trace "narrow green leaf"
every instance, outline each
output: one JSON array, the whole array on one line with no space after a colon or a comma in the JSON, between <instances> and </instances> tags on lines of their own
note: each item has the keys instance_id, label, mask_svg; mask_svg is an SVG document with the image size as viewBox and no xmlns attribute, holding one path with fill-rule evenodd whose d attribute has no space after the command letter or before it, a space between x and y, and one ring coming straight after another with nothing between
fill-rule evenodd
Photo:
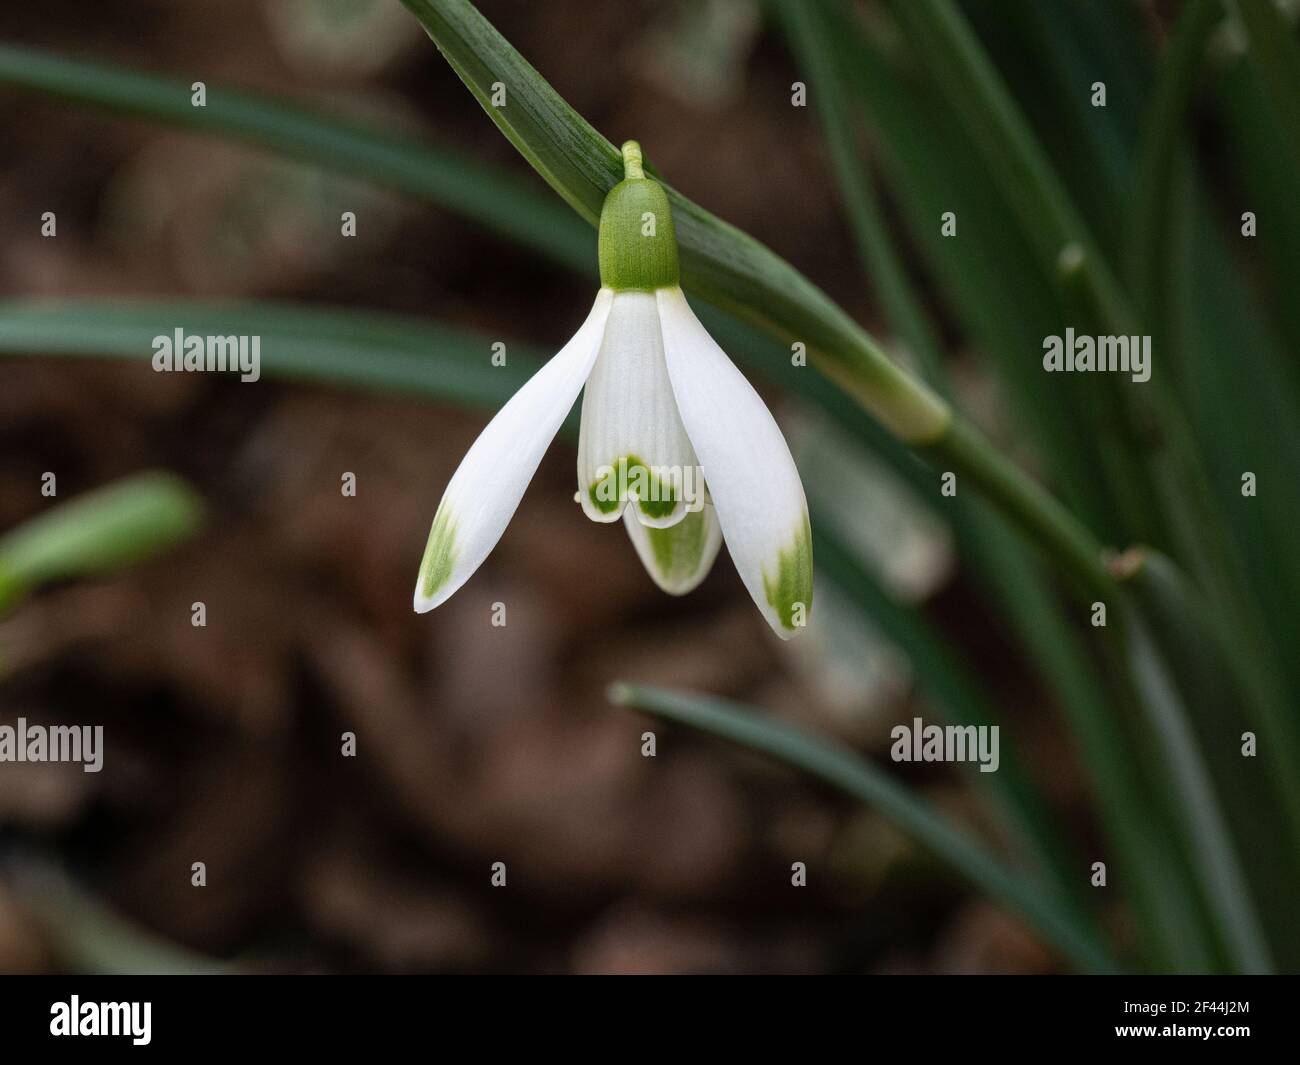
<instances>
[{"instance_id":1,"label":"narrow green leaf","mask_svg":"<svg viewBox=\"0 0 1300 1065\"><path fill-rule=\"evenodd\" d=\"M1160 61L1160 74L1148 112L1137 191L1129 222L1128 258L1136 291L1149 321L1162 322L1165 316L1163 275L1165 250L1169 245L1170 209L1165 205L1178 149L1183 145L1188 106L1204 65L1205 52L1211 33L1223 18L1222 0L1190 0L1183 10Z\"/></svg>"},{"instance_id":2,"label":"narrow green leaf","mask_svg":"<svg viewBox=\"0 0 1300 1065\"><path fill-rule=\"evenodd\" d=\"M814 556L818 567L907 655L920 687L949 722L963 726L999 726L1002 730L1000 770L993 774L973 773L976 783L989 792L1018 849L1037 866L1043 880L1082 921L1087 921L1077 862L1072 856L1062 828L1051 815L1049 805L1024 770L1019 754L980 682L917 609L900 604L867 571L823 521L814 527Z\"/></svg>"},{"instance_id":3,"label":"narrow green leaf","mask_svg":"<svg viewBox=\"0 0 1300 1065\"><path fill-rule=\"evenodd\" d=\"M360 125L255 94L208 85L205 107L192 107L190 85L172 79L84 60L65 58L18 46L0 45L0 83L42 91L69 100L163 120L195 131L236 138L300 160L363 177L437 203L579 271L590 271L595 255L595 236L568 212L524 180L493 171L447 150L418 144Z\"/></svg>"},{"instance_id":4,"label":"narrow green leaf","mask_svg":"<svg viewBox=\"0 0 1300 1065\"><path fill-rule=\"evenodd\" d=\"M1287 344L1292 351L1300 351L1300 301L1293 295L1300 290L1300 257L1294 253L1300 246L1300 199L1294 192L1300 185L1300 166L1290 153L1279 152L1276 146L1287 138L1282 124L1269 102L1265 83L1256 63L1240 61L1227 64L1211 94L1230 142L1225 155L1238 161L1236 170L1243 184L1242 208L1248 207L1256 220L1258 241L1265 261L1260 280L1268 290L1273 311L1286 331ZM1282 359L1282 368L1292 394L1300 398L1300 359ZM1235 211L1232 221L1240 234L1244 211Z\"/></svg>"},{"instance_id":5,"label":"narrow green leaf","mask_svg":"<svg viewBox=\"0 0 1300 1065\"><path fill-rule=\"evenodd\" d=\"M962 9L986 48L1089 228L1108 252L1115 253L1127 225L1123 210L1132 183L1138 128L1149 86L1153 56L1150 35L1139 6L1125 0L1001 0L997 5L962 0ZM1094 85L1104 85L1105 107L1093 106Z\"/></svg>"},{"instance_id":6,"label":"narrow green leaf","mask_svg":"<svg viewBox=\"0 0 1300 1065\"><path fill-rule=\"evenodd\" d=\"M94 355L149 360L153 354L153 337L171 336L178 327L188 335L259 335L263 372L276 376L419 394L493 409L517 390L540 365L541 359L526 347L512 344L506 366L491 365L491 339L392 314L251 302L132 301L64 300L0 302L0 353Z\"/></svg>"},{"instance_id":7,"label":"narrow green leaf","mask_svg":"<svg viewBox=\"0 0 1300 1065\"><path fill-rule=\"evenodd\" d=\"M63 873L51 867L22 865L17 868L11 882L25 909L29 910L64 966L72 973L175 976L233 974L239 971L237 966L202 955L157 936L103 905Z\"/></svg>"},{"instance_id":8,"label":"narrow green leaf","mask_svg":"<svg viewBox=\"0 0 1300 1065\"><path fill-rule=\"evenodd\" d=\"M1245 737L1256 733L1249 699L1241 697L1256 690L1255 670L1243 662L1235 644L1227 642L1213 621L1211 606L1163 555L1138 549L1126 555L1127 580L1149 616L1151 636L1168 666L1178 697L1187 711L1207 767L1220 792L1227 821L1261 915L1272 930L1270 945L1280 971L1291 971L1300 959L1300 928L1293 919L1295 885L1300 882L1300 855L1284 844L1285 793L1272 790L1280 781L1281 789L1297 787L1293 762L1288 762L1290 777L1250 771L1251 759L1243 758ZM1261 760L1270 766L1276 761L1279 745L1270 730L1260 729L1254 740Z\"/></svg>"},{"instance_id":9,"label":"narrow green leaf","mask_svg":"<svg viewBox=\"0 0 1300 1065\"><path fill-rule=\"evenodd\" d=\"M833 27L825 15L824 0L807 0L803 3L775 6L784 21L802 68L807 72L812 98L818 111L831 158L837 186L851 225L860 259L883 304L893 328L902 337L923 368L930 383L939 386L943 376L943 358L940 342L919 301L914 297L902 263L885 224L883 210L869 169L854 136L855 126L834 59L832 44Z\"/></svg>"},{"instance_id":10,"label":"narrow green leaf","mask_svg":"<svg viewBox=\"0 0 1300 1065\"><path fill-rule=\"evenodd\" d=\"M1167 759L1166 772L1183 812L1181 823L1186 845L1207 898L1211 901L1213 916L1238 971L1249 973L1271 973L1273 965L1234 842L1221 811L1219 798L1189 723L1189 715L1152 633L1144 621L1133 615L1128 621L1133 674L1147 714Z\"/></svg>"},{"instance_id":11,"label":"narrow green leaf","mask_svg":"<svg viewBox=\"0 0 1300 1065\"><path fill-rule=\"evenodd\" d=\"M866 271L878 292L890 323L916 356L931 384L946 397L948 391L941 344L903 264L902 256L885 221L885 207L853 135L855 121L836 59L837 36L828 0L811 0L795 5L774 5L786 26L820 114L837 181ZM895 604L821 527L816 533L818 566L828 571L909 655L923 684L957 723L990 723L996 719L979 686L919 614ZM1083 891L1059 827L1052 823L1045 800L1020 768L1010 747L1005 778L994 788L1004 812L1064 899L1082 908ZM1007 569L1022 569L1021 581L1033 578L1026 560L1014 551L996 551L990 534L995 530L967 507L964 499L948 500L960 544L995 589L1010 579Z\"/></svg>"},{"instance_id":12,"label":"narrow green leaf","mask_svg":"<svg viewBox=\"0 0 1300 1065\"><path fill-rule=\"evenodd\" d=\"M32 589L46 582L115 571L164 551L193 534L201 522L202 506L198 496L178 477L161 471L140 474L54 506L0 537L0 611L10 608Z\"/></svg>"},{"instance_id":13,"label":"narrow green leaf","mask_svg":"<svg viewBox=\"0 0 1300 1065\"><path fill-rule=\"evenodd\" d=\"M784 762L879 810L899 827L984 892L1024 918L1078 967L1090 971L1112 971L1116 966L1104 947L1059 906L1053 897L1029 888L1014 872L1005 868L966 832L884 772L843 745L766 716L752 707L665 689L619 683L610 688L611 700L731 741Z\"/></svg>"},{"instance_id":14,"label":"narrow green leaf","mask_svg":"<svg viewBox=\"0 0 1300 1065\"><path fill-rule=\"evenodd\" d=\"M974 514L993 527L981 538L981 550L994 557L999 584L991 588L991 573L982 582L1001 598L1014 628L1030 652L1040 678L1054 694L1087 777L1105 831L1114 848L1115 859L1107 865L1116 874L1124 896L1135 909L1137 939L1150 965L1164 971L1205 972L1212 968L1212 949L1201 926L1194 890L1182 872L1180 857L1170 840L1170 823L1157 814L1155 797L1139 765L1140 753L1122 719L1130 708L1115 701L1092 655L1083 647L1060 604L1014 534L994 513ZM1019 556L1020 566L1000 556Z\"/></svg>"},{"instance_id":15,"label":"narrow green leaf","mask_svg":"<svg viewBox=\"0 0 1300 1065\"><path fill-rule=\"evenodd\" d=\"M1289 23L1275 0L1233 0L1232 5L1246 27L1251 59L1260 70L1284 132L1282 148L1290 153L1293 164L1300 168L1300 44L1297 40L1294 26Z\"/></svg>"},{"instance_id":16,"label":"narrow green leaf","mask_svg":"<svg viewBox=\"0 0 1300 1065\"><path fill-rule=\"evenodd\" d=\"M1016 226L1004 223L1015 212L979 160L978 149L949 107L910 71L864 35L860 26L838 4L826 6L841 64L876 134L874 143L905 226L933 272L940 292L960 318L975 348L999 372L1012 405L1012 423L1036 445L1051 482L1089 526L1110 541L1121 531L1113 501L1096 474L1096 436L1084 426L1077 390L1059 387L1041 372L1027 372L1044 336L1062 331L1058 294L1035 263L1034 251ZM941 229L946 211L956 220L958 240L943 235Z\"/></svg>"}]
</instances>

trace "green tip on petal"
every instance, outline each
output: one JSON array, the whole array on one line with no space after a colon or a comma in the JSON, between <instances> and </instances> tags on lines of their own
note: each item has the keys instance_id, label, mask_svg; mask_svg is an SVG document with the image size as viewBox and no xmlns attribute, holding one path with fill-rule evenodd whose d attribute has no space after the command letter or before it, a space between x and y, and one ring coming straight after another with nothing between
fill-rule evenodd
<instances>
[{"instance_id":1,"label":"green tip on petal","mask_svg":"<svg viewBox=\"0 0 1300 1065\"><path fill-rule=\"evenodd\" d=\"M703 510L690 513L677 525L662 529L650 527L646 529L654 565L661 579L661 584L670 588L683 586L697 573L705 550L708 531L705 514Z\"/></svg>"},{"instance_id":2,"label":"green tip on petal","mask_svg":"<svg viewBox=\"0 0 1300 1065\"><path fill-rule=\"evenodd\" d=\"M763 581L767 601L776 612L782 627L792 634L805 627L809 619L812 604L813 576L811 533L809 521L805 514L801 528L787 548L779 552L775 576L764 570Z\"/></svg>"},{"instance_id":3,"label":"green tip on petal","mask_svg":"<svg viewBox=\"0 0 1300 1065\"><path fill-rule=\"evenodd\" d=\"M456 542L456 525L446 504L440 506L433 523L420 567L418 585L419 598L430 600L450 579L458 553Z\"/></svg>"}]
</instances>

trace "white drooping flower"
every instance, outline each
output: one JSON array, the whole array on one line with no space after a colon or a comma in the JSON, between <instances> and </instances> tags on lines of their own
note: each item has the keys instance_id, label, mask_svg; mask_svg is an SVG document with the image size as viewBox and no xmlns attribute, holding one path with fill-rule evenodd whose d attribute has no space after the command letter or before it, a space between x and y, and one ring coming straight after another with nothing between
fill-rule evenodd
<instances>
[{"instance_id":1,"label":"white drooping flower","mask_svg":"<svg viewBox=\"0 0 1300 1065\"><path fill-rule=\"evenodd\" d=\"M548 447L584 386L578 454L578 499L587 516L598 522L622 521L652 580L672 595L688 593L706 577L724 540L747 590L778 636L789 639L807 623L812 599L811 535L804 491L785 439L758 394L698 321L680 288L677 247L668 197L660 184L644 176L639 146L629 141L623 148L625 178L607 195L599 225L601 286L590 314L569 342L508 401L475 441L448 485L434 519L415 589L414 610L425 613L442 603L465 583L500 539Z\"/></svg>"}]
</instances>

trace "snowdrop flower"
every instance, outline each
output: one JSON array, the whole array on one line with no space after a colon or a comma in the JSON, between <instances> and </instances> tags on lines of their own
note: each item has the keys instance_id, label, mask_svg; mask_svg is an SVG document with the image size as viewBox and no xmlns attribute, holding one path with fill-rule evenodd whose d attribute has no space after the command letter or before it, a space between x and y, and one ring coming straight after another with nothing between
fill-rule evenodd
<instances>
[{"instance_id":1,"label":"snowdrop flower","mask_svg":"<svg viewBox=\"0 0 1300 1065\"><path fill-rule=\"evenodd\" d=\"M695 588L707 575L723 540L754 602L779 636L789 639L807 623L812 593L811 536L804 490L786 442L763 401L698 321L680 288L677 247L668 197L661 185L645 176L638 144L623 145L625 177L605 198L599 228L600 289L590 314L569 342L508 401L476 440L451 479L435 515L414 593L414 610L425 613L445 601L467 581L500 539L543 455L584 386L578 454L578 500L589 519L607 524L621 519L650 577L665 591L678 596Z\"/></svg>"}]
</instances>

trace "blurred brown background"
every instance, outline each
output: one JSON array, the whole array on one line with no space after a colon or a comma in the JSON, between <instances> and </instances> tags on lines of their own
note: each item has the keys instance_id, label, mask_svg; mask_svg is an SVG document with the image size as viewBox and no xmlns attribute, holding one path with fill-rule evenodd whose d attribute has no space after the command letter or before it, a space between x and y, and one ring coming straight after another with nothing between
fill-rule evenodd
<instances>
[{"instance_id":1,"label":"blurred brown background","mask_svg":"<svg viewBox=\"0 0 1300 1065\"><path fill-rule=\"evenodd\" d=\"M0 625L0 720L104 724L107 764L96 776L72 766L0 766L0 970L65 968L109 939L118 919L208 957L271 970L636 972L727 971L1043 971L1058 965L1009 918L965 889L880 818L756 758L607 705L604 687L617 677L733 695L885 755L889 726L921 713L898 655L871 633L778 646L724 556L700 591L676 601L655 590L620 529L589 524L572 501L573 445L558 440L490 561L448 605L423 618L410 612L411 585L440 491L486 418L482 412L264 380L256 385L150 372L147 362L0 359L0 530L41 511L40 474L55 470L62 500L145 467L173 468L201 490L210 507L207 530L184 547L118 578L47 590ZM5 295L251 297L400 311L553 351L576 328L591 301L591 285L449 213L226 143L0 89L0 285ZM614 141L634 135L679 189L783 253L864 322L874 313L841 216L812 111L788 103L795 72L783 43L750 2L482 1L480 8L573 105ZM355 115L530 175L400 4L383 2L344 35L291 28L324 3L292 1L45 3L0 12L0 39L221 85L242 86ZM915 586L999 682L1016 737L1060 803L1079 809L1069 766L969 590L946 575L946 548L903 521L890 550L925 560ZM937 767L892 767L969 823L982 818L962 778ZM337 217L356 209L359 237L339 239ZM40 238L39 214L57 211L58 239ZM658 733L658 758L640 757L641 732ZM791 862L808 863L809 887L790 886ZM340 757L340 733L357 733L358 757ZM190 627L192 601L207 602L207 628ZM508 864L508 887L489 886L493 861ZM208 887L189 886L194 860L207 862ZM357 474L357 498L340 496L342 472ZM52 869L64 872L68 890L44 891ZM507 627L489 625L496 601L508 605ZM777 409L798 432L799 411Z\"/></svg>"}]
</instances>

